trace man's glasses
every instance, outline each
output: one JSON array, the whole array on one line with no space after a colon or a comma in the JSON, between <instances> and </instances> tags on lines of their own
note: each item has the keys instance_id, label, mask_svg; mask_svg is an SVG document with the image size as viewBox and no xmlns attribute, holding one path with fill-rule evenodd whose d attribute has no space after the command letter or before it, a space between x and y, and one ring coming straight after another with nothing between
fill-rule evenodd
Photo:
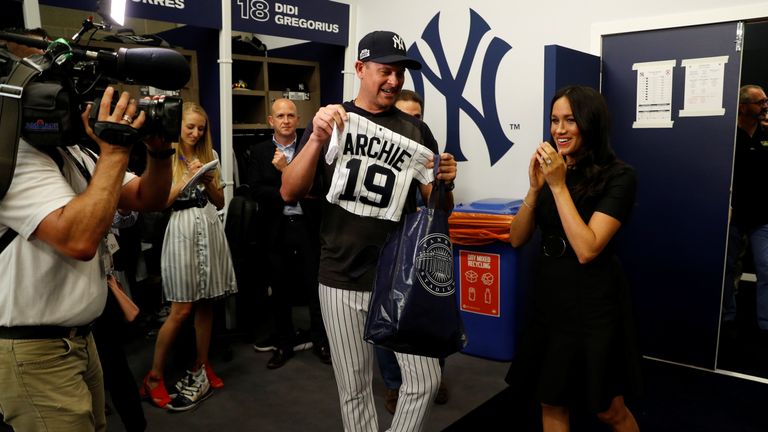
<instances>
[{"instance_id":1,"label":"man's glasses","mask_svg":"<svg viewBox=\"0 0 768 432\"><path fill-rule=\"evenodd\" d=\"M743 104L751 104L764 105L768 105L768 99L762 99L757 101L741 102Z\"/></svg>"}]
</instances>

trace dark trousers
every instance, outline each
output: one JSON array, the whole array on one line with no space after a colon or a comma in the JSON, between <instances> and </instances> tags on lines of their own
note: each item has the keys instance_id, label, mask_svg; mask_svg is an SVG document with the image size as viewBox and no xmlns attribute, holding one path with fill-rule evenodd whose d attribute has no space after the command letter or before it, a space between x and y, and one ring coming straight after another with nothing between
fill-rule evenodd
<instances>
[{"instance_id":1,"label":"dark trousers","mask_svg":"<svg viewBox=\"0 0 768 432\"><path fill-rule=\"evenodd\" d=\"M147 426L141 400L135 378L129 366L123 347L126 324L123 319L122 311L110 290L104 312L94 323L93 332L103 371L105 390L109 392L114 406L127 432L145 431Z\"/></svg>"},{"instance_id":2,"label":"dark trousers","mask_svg":"<svg viewBox=\"0 0 768 432\"><path fill-rule=\"evenodd\" d=\"M270 252L270 279L272 290L271 301L274 318L276 342L281 349L293 348L295 336L292 314L292 309L295 304L307 304L309 308L311 338L314 345L327 345L327 339L320 309L318 291L319 235L311 229L310 225L304 216L282 216L277 224L276 238Z\"/></svg>"}]
</instances>

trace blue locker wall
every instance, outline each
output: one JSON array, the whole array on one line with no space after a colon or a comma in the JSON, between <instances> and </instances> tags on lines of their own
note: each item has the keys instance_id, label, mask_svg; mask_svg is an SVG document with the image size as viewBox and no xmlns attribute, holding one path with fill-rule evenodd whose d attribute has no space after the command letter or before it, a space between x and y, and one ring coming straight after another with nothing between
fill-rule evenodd
<instances>
[{"instance_id":1,"label":"blue locker wall","mask_svg":"<svg viewBox=\"0 0 768 432\"><path fill-rule=\"evenodd\" d=\"M632 218L623 231L620 254L632 284L642 352L646 356L713 369L715 364L725 253L741 56L735 49L736 22L614 35L603 37L602 91L611 110L613 127L612 144L618 155L637 169L639 185L636 207ZM672 104L673 128L632 129L636 107L637 72L631 69L634 63L675 59ZM682 59L712 57L728 56L723 93L725 116L677 117L683 107L685 68L680 66Z\"/></svg>"}]
</instances>

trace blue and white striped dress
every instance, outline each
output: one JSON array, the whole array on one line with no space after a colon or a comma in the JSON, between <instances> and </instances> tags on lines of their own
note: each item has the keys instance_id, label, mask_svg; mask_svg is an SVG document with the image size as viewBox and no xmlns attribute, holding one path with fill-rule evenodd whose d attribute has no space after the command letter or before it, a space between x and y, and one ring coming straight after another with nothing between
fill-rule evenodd
<instances>
[{"instance_id":1,"label":"blue and white striped dress","mask_svg":"<svg viewBox=\"0 0 768 432\"><path fill-rule=\"evenodd\" d=\"M191 302L203 299L213 299L237 293L236 281L230 253L222 223L211 209L193 207L172 213L165 232L161 258L161 272L166 300L174 302ZM193 199L194 189L185 196L180 196L176 199ZM209 202L206 206L214 206Z\"/></svg>"}]
</instances>

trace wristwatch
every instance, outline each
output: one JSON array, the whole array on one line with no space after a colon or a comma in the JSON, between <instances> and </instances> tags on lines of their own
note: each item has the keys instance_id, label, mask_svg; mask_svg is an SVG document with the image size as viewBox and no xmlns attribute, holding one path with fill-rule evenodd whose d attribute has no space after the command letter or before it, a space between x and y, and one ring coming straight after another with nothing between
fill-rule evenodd
<instances>
[{"instance_id":1,"label":"wristwatch","mask_svg":"<svg viewBox=\"0 0 768 432\"><path fill-rule=\"evenodd\" d=\"M455 187L455 183L452 181L450 182L446 182L444 183L446 191L453 191Z\"/></svg>"}]
</instances>

